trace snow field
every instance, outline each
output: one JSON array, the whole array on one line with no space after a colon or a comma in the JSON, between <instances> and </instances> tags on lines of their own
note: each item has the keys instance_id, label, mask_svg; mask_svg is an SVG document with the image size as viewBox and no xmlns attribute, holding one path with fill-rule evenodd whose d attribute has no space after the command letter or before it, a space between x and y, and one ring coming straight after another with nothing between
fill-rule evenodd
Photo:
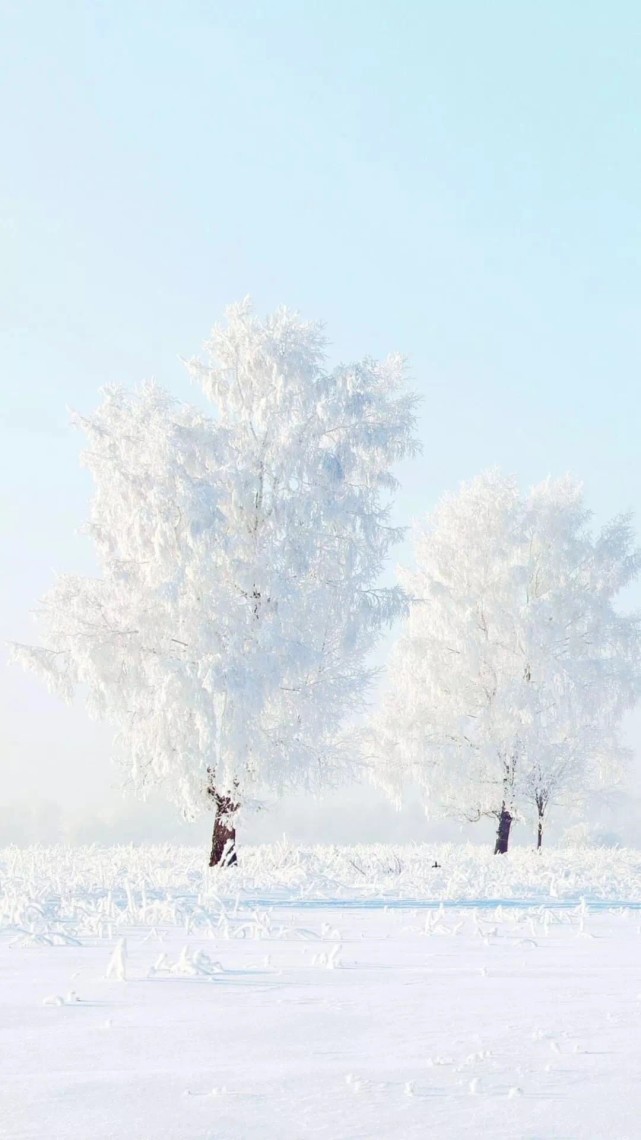
<instances>
[{"instance_id":1,"label":"snow field","mask_svg":"<svg viewBox=\"0 0 641 1140\"><path fill-rule=\"evenodd\" d=\"M243 850L238 871L207 871L200 851L183 848L34 848L1 852L0 950L0 1105L0 1135L11 1140L84 1137L115 1140L299 1140L304 1137L379 1138L406 1137L629 1138L641 1137L641 1039L638 1029L641 987L640 855L631 851L517 852L499 859L473 848L431 847L291 848L283 844Z\"/></svg>"}]
</instances>

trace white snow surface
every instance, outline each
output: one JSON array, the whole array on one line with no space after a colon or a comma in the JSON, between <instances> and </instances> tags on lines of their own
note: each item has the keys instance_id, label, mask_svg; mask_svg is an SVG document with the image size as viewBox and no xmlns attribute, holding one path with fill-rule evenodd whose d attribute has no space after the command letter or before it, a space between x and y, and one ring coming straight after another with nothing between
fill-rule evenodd
<instances>
[{"instance_id":1,"label":"white snow surface","mask_svg":"<svg viewBox=\"0 0 641 1140\"><path fill-rule=\"evenodd\" d=\"M242 849L236 869L209 871L199 850L181 847L6 848L0 854L0 1136L9 1140L86 1138L97 1140L300 1140L307 1138L511 1137L526 1140L637 1140L641 1135L641 1036L638 1028L641 994L641 852L625 850L517 850L502 858L470 846L293 847L284 844Z\"/></svg>"}]
</instances>

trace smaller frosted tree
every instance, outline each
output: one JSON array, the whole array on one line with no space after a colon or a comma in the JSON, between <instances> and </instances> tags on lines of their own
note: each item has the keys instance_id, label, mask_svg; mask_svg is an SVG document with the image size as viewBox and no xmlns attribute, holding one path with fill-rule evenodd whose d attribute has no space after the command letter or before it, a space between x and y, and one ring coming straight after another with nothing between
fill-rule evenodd
<instances>
[{"instance_id":1,"label":"smaller frosted tree","mask_svg":"<svg viewBox=\"0 0 641 1140\"><path fill-rule=\"evenodd\" d=\"M334 783L354 761L341 730L346 718L361 706L372 676L367 657L381 631L404 607L402 591L377 585L388 551L401 532L389 525L389 497L394 485L392 464L413 448L414 398L404 390L404 362L398 357L326 368L323 329L282 308L261 322L247 302L229 309L226 324L215 329L203 360L189 366L215 411L212 418L149 385L134 394L110 389L97 413L79 421L89 443L84 459L96 484L89 528L101 568L96 578L61 577L39 606L42 645L16 647L16 656L67 700L80 689L90 710L116 729L116 751L129 783L141 795L156 787L190 816L214 808L211 864L233 859L236 810L255 796Z\"/></svg>"},{"instance_id":2,"label":"smaller frosted tree","mask_svg":"<svg viewBox=\"0 0 641 1140\"><path fill-rule=\"evenodd\" d=\"M375 779L397 797L408 779L422 786L429 810L471 820L491 815L498 822L496 853L507 851L512 820L534 810L541 842L544 820L551 803L575 805L587 791L610 779L624 755L618 736L622 717L639 696L641 636L638 616L619 613L613 604L618 594L638 573L640 562L628 517L621 517L594 537L580 487L568 478L544 483L522 496L514 479L490 471L444 499L417 535L415 570L402 573L402 582L411 599L409 619L392 657L387 697L374 733Z\"/></svg>"}]
</instances>

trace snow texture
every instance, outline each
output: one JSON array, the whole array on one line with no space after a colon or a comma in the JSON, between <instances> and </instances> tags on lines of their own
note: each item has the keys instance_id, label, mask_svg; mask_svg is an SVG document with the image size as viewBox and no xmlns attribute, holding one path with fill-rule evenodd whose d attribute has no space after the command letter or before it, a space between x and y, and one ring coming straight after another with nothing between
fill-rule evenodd
<instances>
[{"instance_id":1,"label":"snow texture","mask_svg":"<svg viewBox=\"0 0 641 1140\"><path fill-rule=\"evenodd\" d=\"M555 1140L634 1140L641 1114L639 1014L641 927L641 853L621 850L517 851L500 859L472 847L374 847L297 849L281 844L240 851L237 869L202 869L201 852L185 848L12 848L1 851L0 948L1 1055L0 1134L14 1140L69 1139L90 1135L97 1140L272 1140L394 1138L485 1136Z\"/></svg>"}]
</instances>

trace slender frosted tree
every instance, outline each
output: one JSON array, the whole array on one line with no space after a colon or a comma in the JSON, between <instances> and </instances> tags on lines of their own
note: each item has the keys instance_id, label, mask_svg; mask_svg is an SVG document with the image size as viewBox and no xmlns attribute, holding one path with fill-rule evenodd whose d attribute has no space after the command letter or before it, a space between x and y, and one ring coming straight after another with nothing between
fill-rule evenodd
<instances>
[{"instance_id":1,"label":"slender frosted tree","mask_svg":"<svg viewBox=\"0 0 641 1140\"><path fill-rule=\"evenodd\" d=\"M94 578L60 577L38 608L42 645L15 647L15 654L67 700L80 691L91 713L110 722L116 730L116 752L127 782L140 794L157 787L189 817L214 808L211 865L235 860L235 812L258 795L336 783L353 762L341 731L345 721L362 703L372 675L366 659L380 632L403 608L402 590L378 586L381 569L400 532L388 523L394 463L414 448L414 398L405 391L403 361L397 357L327 369L323 330L283 308L261 322L246 302L227 310L226 324L214 330L203 360L190 362L189 369L213 407L212 418L149 385L134 393L112 389L94 416L77 419L89 442L84 457L95 487L88 529L97 549L101 572Z\"/></svg>"},{"instance_id":2,"label":"slender frosted tree","mask_svg":"<svg viewBox=\"0 0 641 1140\"><path fill-rule=\"evenodd\" d=\"M522 496L514 479L490 471L445 498L417 534L415 571L405 571L400 578L411 599L410 616L393 654L384 709L376 727L375 778L397 796L406 780L414 780L424 789L426 806L432 812L474 820L489 815L497 820L496 853L507 851L512 821L534 811L540 845L546 813L553 803L574 807L586 792L613 778L625 754L618 737L622 716L639 697L640 618L615 609L616 596L638 573L640 562L628 517L621 517L594 536L580 487L570 479L546 482Z\"/></svg>"}]
</instances>

